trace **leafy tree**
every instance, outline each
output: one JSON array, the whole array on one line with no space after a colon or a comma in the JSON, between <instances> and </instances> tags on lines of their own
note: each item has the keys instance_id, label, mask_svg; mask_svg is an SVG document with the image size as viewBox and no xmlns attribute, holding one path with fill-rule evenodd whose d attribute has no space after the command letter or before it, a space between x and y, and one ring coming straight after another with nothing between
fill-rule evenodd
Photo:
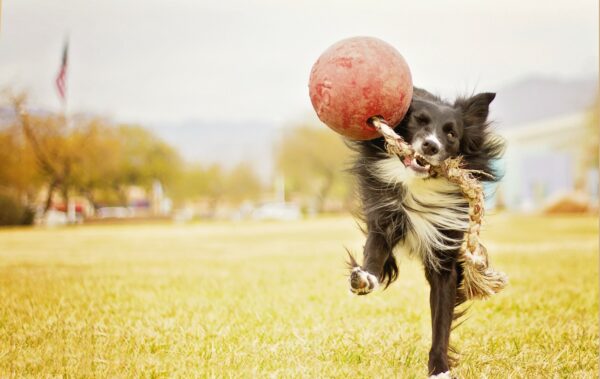
<instances>
[{"instance_id":1,"label":"leafy tree","mask_svg":"<svg viewBox=\"0 0 600 379\"><path fill-rule=\"evenodd\" d=\"M59 190L66 204L72 191L76 191L85 195L95 204L99 195L110 198L111 192L117 195L121 203L125 202L126 188L133 185L149 188L154 180L159 180L167 187L174 182L179 173L182 163L178 153L170 146L149 131L139 126L126 125L114 126L102 118L74 117L68 125L64 117L52 114L32 115L25 110L25 96L12 96L13 109L18 116L18 127L10 129L10 133L5 133L0 136L0 142L11 149L3 149L8 162L25 157L22 162L28 164L30 169L34 166L40 178L37 183L45 183L48 189L45 210L49 208L55 191ZM0 174L16 186L23 189L26 184L35 184L31 173L20 176L15 174L15 169L4 169ZM19 144L15 142L20 136L23 143Z\"/></svg>"},{"instance_id":2,"label":"leafy tree","mask_svg":"<svg viewBox=\"0 0 600 379\"><path fill-rule=\"evenodd\" d=\"M122 157L121 144L116 128L101 119L92 119L84 121L74 129L70 137L72 145L77 148L73 150L73 158L76 163L73 168L71 186L84 196L97 208L99 200L105 203L107 199L115 199L113 195L119 192L114 192L115 184L120 177L119 171Z\"/></svg>"},{"instance_id":3,"label":"leafy tree","mask_svg":"<svg viewBox=\"0 0 600 379\"><path fill-rule=\"evenodd\" d=\"M36 163L29 147L24 139L19 127L15 124L11 124L0 130L0 166L0 191L7 193L11 193L19 198L24 198L26 203L32 203L36 196L37 190L43 181L36 168Z\"/></svg>"},{"instance_id":4,"label":"leafy tree","mask_svg":"<svg viewBox=\"0 0 600 379\"><path fill-rule=\"evenodd\" d=\"M161 140L150 131L140 126L134 125L120 125L117 129L117 136L120 141L121 157L119 170L119 175L116 179L117 186L131 185L135 184L140 186L149 187L154 180L160 180L166 187L174 182L181 169L182 161L176 150L166 143Z\"/></svg>"},{"instance_id":5,"label":"leafy tree","mask_svg":"<svg viewBox=\"0 0 600 379\"><path fill-rule=\"evenodd\" d=\"M324 205L328 198L333 197L346 200L350 192L350 178L344 171L347 166L349 158L349 150L340 137L334 133L324 128L318 128L307 125L301 125L286 132L277 151L277 168L284 176L286 184L286 191L303 195L315 203L318 211L322 211Z\"/></svg>"},{"instance_id":6,"label":"leafy tree","mask_svg":"<svg viewBox=\"0 0 600 379\"><path fill-rule=\"evenodd\" d=\"M48 187L45 210L49 209L54 191L58 189L62 190L63 197L66 201L68 197L69 180L73 161L71 156L72 146L68 141L67 126L64 118L53 115L30 115L25 109L25 95L12 96L13 108L24 136L35 160L37 169L46 182Z\"/></svg>"},{"instance_id":7,"label":"leafy tree","mask_svg":"<svg viewBox=\"0 0 600 379\"><path fill-rule=\"evenodd\" d=\"M246 200L257 200L261 195L263 188L262 183L250 165L241 163L229 171L224 170L220 165L212 165L207 167L197 164L189 165L182 170L175 185L172 192L174 199L180 202L186 200L208 200L212 212L215 211L218 205L224 201L234 204L238 204Z\"/></svg>"},{"instance_id":8,"label":"leafy tree","mask_svg":"<svg viewBox=\"0 0 600 379\"><path fill-rule=\"evenodd\" d=\"M241 163L235 167L228 174L226 180L226 195L229 201L235 204L238 204L246 200L255 200L259 199L263 189L262 183L251 166L245 163Z\"/></svg>"},{"instance_id":9,"label":"leafy tree","mask_svg":"<svg viewBox=\"0 0 600 379\"><path fill-rule=\"evenodd\" d=\"M125 204L127 189L134 185L150 189L154 180L159 180L167 192L177 200L194 199L208 200L213 212L223 200L236 205L245 200L258 200L262 190L262 183L249 165L241 164L226 172L218 164L206 167L198 165L184 165L177 151L148 130L138 125L115 125L108 120L97 117L74 116L68 122L63 116L50 113L39 113L31 114L26 110L25 95L11 96L12 108L17 116L15 122L0 129L0 157L3 163L0 167L0 190L12 192L13 199L25 194L33 201L42 188L46 188L45 210L50 208L54 193L59 191L65 204L73 194L85 195L93 205L97 206L101 203Z\"/></svg>"}]
</instances>

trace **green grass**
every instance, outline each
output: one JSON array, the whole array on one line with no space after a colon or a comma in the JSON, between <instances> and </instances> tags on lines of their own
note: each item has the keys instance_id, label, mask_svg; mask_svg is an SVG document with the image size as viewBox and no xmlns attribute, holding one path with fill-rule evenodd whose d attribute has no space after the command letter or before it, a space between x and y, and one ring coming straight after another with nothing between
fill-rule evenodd
<instances>
[{"instance_id":1,"label":"green grass","mask_svg":"<svg viewBox=\"0 0 600 379\"><path fill-rule=\"evenodd\" d=\"M0 231L0 377L194 377L357 378L425 378L430 335L428 290L419 262L402 257L400 279L387 290L358 298L348 293L343 245L359 252L363 238L350 218L283 223L226 223L186 225L103 226L51 229L16 229ZM598 218L549 218L490 215L485 236L493 266L508 273L511 285L492 300L472 303L468 320L453 333L453 342L462 354L456 374L465 378L598 377Z\"/></svg>"}]
</instances>

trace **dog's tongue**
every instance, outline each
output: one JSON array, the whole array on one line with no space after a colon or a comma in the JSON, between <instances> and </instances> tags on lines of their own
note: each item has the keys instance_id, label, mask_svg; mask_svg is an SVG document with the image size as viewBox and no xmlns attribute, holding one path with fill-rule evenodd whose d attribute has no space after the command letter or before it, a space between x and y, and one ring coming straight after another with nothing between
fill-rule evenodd
<instances>
[{"instance_id":1,"label":"dog's tongue","mask_svg":"<svg viewBox=\"0 0 600 379\"><path fill-rule=\"evenodd\" d=\"M406 167L410 166L413 160L413 157L412 157L408 155L404 157L403 163Z\"/></svg>"}]
</instances>

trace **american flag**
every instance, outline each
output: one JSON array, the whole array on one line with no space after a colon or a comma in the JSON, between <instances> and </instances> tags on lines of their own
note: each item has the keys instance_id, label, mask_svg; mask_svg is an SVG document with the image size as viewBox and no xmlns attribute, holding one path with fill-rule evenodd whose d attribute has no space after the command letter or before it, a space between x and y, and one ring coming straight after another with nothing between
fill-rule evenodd
<instances>
[{"instance_id":1,"label":"american flag","mask_svg":"<svg viewBox=\"0 0 600 379\"><path fill-rule=\"evenodd\" d=\"M66 100L66 79L68 59L68 40L64 46L62 58L62 61L59 72L56 78L55 83L60 97L63 102Z\"/></svg>"}]
</instances>

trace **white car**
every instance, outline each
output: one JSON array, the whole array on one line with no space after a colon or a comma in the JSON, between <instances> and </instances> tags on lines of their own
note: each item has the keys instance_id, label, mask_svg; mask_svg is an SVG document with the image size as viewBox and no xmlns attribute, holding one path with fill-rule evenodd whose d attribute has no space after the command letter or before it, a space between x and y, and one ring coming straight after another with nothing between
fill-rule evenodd
<instances>
[{"instance_id":1,"label":"white car","mask_svg":"<svg viewBox=\"0 0 600 379\"><path fill-rule=\"evenodd\" d=\"M273 202L265 203L260 205L254 210L252 214L252 218L256 220L281 220L285 221L298 220L301 218L301 212L299 206L293 203Z\"/></svg>"},{"instance_id":2,"label":"white car","mask_svg":"<svg viewBox=\"0 0 600 379\"><path fill-rule=\"evenodd\" d=\"M102 219L115 218L120 219L127 218L132 216L131 210L125 207L101 207L96 212L97 217Z\"/></svg>"},{"instance_id":3,"label":"white car","mask_svg":"<svg viewBox=\"0 0 600 379\"><path fill-rule=\"evenodd\" d=\"M68 221L67 214L63 212L55 210L48 210L42 217L40 221L41 225L52 227L66 225Z\"/></svg>"}]
</instances>

